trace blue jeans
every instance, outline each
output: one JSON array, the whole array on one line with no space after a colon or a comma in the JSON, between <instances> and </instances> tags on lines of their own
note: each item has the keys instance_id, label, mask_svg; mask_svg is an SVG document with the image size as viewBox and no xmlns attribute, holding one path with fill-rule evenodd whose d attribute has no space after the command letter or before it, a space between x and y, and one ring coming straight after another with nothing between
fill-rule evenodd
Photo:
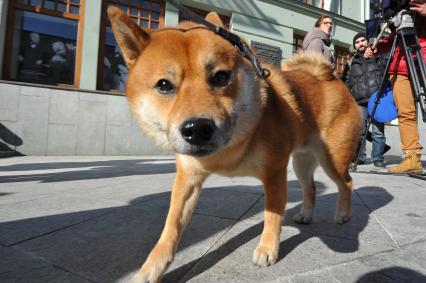
<instances>
[{"instance_id":1,"label":"blue jeans","mask_svg":"<svg viewBox=\"0 0 426 283\"><path fill-rule=\"evenodd\" d=\"M378 121L373 120L372 125L372 150L371 155L372 161L383 161L384 159L383 155L386 142L386 139L384 133L384 123L376 122ZM358 105L361 111L362 117L362 121L361 138L365 133L366 129L366 125L368 114L368 108L364 106ZM359 157L359 161L366 161L366 154L365 139Z\"/></svg>"}]
</instances>

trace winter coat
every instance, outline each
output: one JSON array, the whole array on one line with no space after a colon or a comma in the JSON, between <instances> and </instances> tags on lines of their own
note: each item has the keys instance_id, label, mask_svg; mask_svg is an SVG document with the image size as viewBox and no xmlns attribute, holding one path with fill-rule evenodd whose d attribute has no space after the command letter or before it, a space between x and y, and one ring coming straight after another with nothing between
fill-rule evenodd
<instances>
[{"instance_id":1,"label":"winter coat","mask_svg":"<svg viewBox=\"0 0 426 283\"><path fill-rule=\"evenodd\" d=\"M330 35L327 34L319 28L315 28L309 32L308 32L304 39L302 44L303 50L310 50L321 53L327 58L334 68L335 64L334 51L331 46L331 42Z\"/></svg>"},{"instance_id":2,"label":"winter coat","mask_svg":"<svg viewBox=\"0 0 426 283\"><path fill-rule=\"evenodd\" d=\"M342 79L359 105L367 103L372 94L379 89L380 84L385 69L386 59L384 56L377 56L366 59L362 54L357 52L351 60L346 64Z\"/></svg>"},{"instance_id":3,"label":"winter coat","mask_svg":"<svg viewBox=\"0 0 426 283\"><path fill-rule=\"evenodd\" d=\"M392 62L389 70L389 74L398 74L408 76L408 72L407 65L405 57L404 50L402 50L400 45L398 45L395 50ZM423 17L416 13L415 23L415 27L416 31L422 51L423 57L426 62L426 17ZM387 52L391 49L394 38L394 32L392 36L386 39L382 40L378 43L377 47L379 54Z\"/></svg>"}]
</instances>

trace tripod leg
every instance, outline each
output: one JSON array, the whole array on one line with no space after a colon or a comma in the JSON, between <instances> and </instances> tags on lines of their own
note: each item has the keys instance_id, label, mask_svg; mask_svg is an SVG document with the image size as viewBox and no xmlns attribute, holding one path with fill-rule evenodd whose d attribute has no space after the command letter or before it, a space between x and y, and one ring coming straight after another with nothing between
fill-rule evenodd
<instances>
[{"instance_id":1,"label":"tripod leg","mask_svg":"<svg viewBox=\"0 0 426 283\"><path fill-rule=\"evenodd\" d=\"M371 123L368 118L366 120L363 114L362 127L362 131L355 157L352 164L350 165L350 169L353 173L357 170L357 166L361 163L361 159L360 161L361 156L365 151L366 142L366 138L368 131L369 126Z\"/></svg>"}]
</instances>

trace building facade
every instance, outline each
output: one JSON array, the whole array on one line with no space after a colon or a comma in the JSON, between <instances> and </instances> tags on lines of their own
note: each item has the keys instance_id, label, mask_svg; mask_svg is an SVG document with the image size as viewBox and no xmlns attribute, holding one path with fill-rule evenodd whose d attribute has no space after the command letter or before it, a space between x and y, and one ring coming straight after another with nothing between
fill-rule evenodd
<instances>
[{"instance_id":1,"label":"building facade","mask_svg":"<svg viewBox=\"0 0 426 283\"><path fill-rule=\"evenodd\" d=\"M19 0L12 1L0 0L0 152L16 152L27 155L159 155L171 153L158 147L140 131L130 114L124 93L127 71L120 52L116 45L106 13L107 5L116 5L128 13L136 23L145 28L154 29L176 25L186 17L165 0ZM281 60L289 57L298 49L305 34L312 29L317 18L323 14L330 14L334 20L333 42L336 54L338 70L342 70L355 34L364 30L363 22L370 17L370 0L209 0L181 0L180 2L198 14L203 16L210 11L218 12L229 29L247 40L263 59L280 64Z\"/></svg>"}]
</instances>

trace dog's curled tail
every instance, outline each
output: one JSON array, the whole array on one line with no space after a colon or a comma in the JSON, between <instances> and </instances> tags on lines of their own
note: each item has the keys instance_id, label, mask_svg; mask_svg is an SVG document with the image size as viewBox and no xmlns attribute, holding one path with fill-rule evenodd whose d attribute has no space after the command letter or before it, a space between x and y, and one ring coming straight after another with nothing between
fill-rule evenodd
<instances>
[{"instance_id":1,"label":"dog's curled tail","mask_svg":"<svg viewBox=\"0 0 426 283\"><path fill-rule=\"evenodd\" d=\"M317 52L306 51L304 52L300 52L289 58L285 60L282 66L282 71L302 71L310 73L314 76L319 80L332 80L337 78L336 74L335 74L331 64L322 54Z\"/></svg>"}]
</instances>

